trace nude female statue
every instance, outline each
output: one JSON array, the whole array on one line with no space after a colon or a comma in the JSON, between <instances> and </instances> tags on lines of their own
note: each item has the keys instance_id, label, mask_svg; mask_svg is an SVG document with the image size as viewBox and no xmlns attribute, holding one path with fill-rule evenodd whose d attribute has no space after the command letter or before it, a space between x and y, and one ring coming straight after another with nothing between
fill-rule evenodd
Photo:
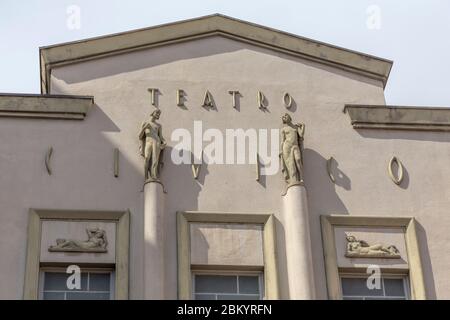
<instances>
[{"instance_id":1,"label":"nude female statue","mask_svg":"<svg viewBox=\"0 0 450 320\"><path fill-rule=\"evenodd\" d=\"M357 255L364 256L362 255L373 256L398 256L399 252L397 248L393 245L387 246L387 247L380 244L369 245L366 241L362 240L358 240L355 236L351 235L346 236L347 242L347 255Z\"/></svg>"},{"instance_id":2,"label":"nude female statue","mask_svg":"<svg viewBox=\"0 0 450 320\"><path fill-rule=\"evenodd\" d=\"M145 121L142 125L141 130L139 134L139 138L141 142L140 150L141 154L145 159L144 172L145 170L145 180L151 179L152 180L158 180L159 176L159 167L161 163L162 152L166 145L166 143L162 135L161 125L155 121L160 118L161 111L158 109L151 113L149 121Z\"/></svg>"},{"instance_id":3,"label":"nude female statue","mask_svg":"<svg viewBox=\"0 0 450 320\"><path fill-rule=\"evenodd\" d=\"M286 114L281 118L284 125L281 130L281 135L282 139L280 156L282 161L282 170L285 179L288 184L303 183L303 166L302 145L305 129L305 124L293 124L290 114Z\"/></svg>"},{"instance_id":4,"label":"nude female statue","mask_svg":"<svg viewBox=\"0 0 450 320\"><path fill-rule=\"evenodd\" d=\"M56 245L49 248L49 251L102 251L106 252L107 243L108 244L105 231L95 227L91 228L87 228L86 231L88 235L88 240L86 241L67 239L56 239Z\"/></svg>"}]
</instances>

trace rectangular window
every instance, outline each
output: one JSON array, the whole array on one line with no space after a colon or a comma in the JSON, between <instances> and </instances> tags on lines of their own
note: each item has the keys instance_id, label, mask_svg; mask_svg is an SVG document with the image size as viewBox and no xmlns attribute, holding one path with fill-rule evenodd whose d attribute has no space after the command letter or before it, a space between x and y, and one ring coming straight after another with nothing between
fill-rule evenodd
<instances>
[{"instance_id":1,"label":"rectangular window","mask_svg":"<svg viewBox=\"0 0 450 320\"><path fill-rule=\"evenodd\" d=\"M263 295L262 274L220 274L194 274L193 289L195 300L225 300L229 299L242 300L263 300Z\"/></svg>"},{"instance_id":2,"label":"rectangular window","mask_svg":"<svg viewBox=\"0 0 450 320\"><path fill-rule=\"evenodd\" d=\"M404 300L409 299L409 289L407 281L407 277L392 276L382 276L379 283L379 287L369 288L368 281L368 277L361 277L346 275L341 277L341 284L343 299L346 300ZM375 282L370 280L369 284L375 285Z\"/></svg>"},{"instance_id":3,"label":"rectangular window","mask_svg":"<svg viewBox=\"0 0 450 320\"><path fill-rule=\"evenodd\" d=\"M80 288L69 288L67 282L69 277L73 276L73 273L65 273L65 270L42 271L41 273L40 298L44 300L110 300L114 299L114 272L110 271L85 271L80 274ZM68 282L73 283L73 281Z\"/></svg>"}]
</instances>

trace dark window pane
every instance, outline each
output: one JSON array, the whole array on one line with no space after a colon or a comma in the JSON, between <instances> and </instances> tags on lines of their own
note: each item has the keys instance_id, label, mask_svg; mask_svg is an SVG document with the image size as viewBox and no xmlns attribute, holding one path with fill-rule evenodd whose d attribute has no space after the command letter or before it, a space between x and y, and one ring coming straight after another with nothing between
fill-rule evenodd
<instances>
[{"instance_id":1,"label":"dark window pane","mask_svg":"<svg viewBox=\"0 0 450 320\"><path fill-rule=\"evenodd\" d=\"M209 294L195 294L195 299L198 300L214 300L216 299L215 295Z\"/></svg>"},{"instance_id":2,"label":"dark window pane","mask_svg":"<svg viewBox=\"0 0 450 320\"><path fill-rule=\"evenodd\" d=\"M239 276L239 293L259 294L259 277L257 276Z\"/></svg>"},{"instance_id":3,"label":"dark window pane","mask_svg":"<svg viewBox=\"0 0 450 320\"><path fill-rule=\"evenodd\" d=\"M380 289L369 289L367 286L367 278L341 278L342 286L342 291L344 296L382 296L383 294L382 285L382 281L380 281Z\"/></svg>"},{"instance_id":4,"label":"dark window pane","mask_svg":"<svg viewBox=\"0 0 450 320\"><path fill-rule=\"evenodd\" d=\"M57 272L45 272L44 279L44 291L53 291L70 290L67 286L67 281L69 277L74 274L61 273ZM81 273L81 290L87 290L87 274ZM77 289L73 289L73 291L77 291Z\"/></svg>"},{"instance_id":5,"label":"dark window pane","mask_svg":"<svg viewBox=\"0 0 450 320\"><path fill-rule=\"evenodd\" d=\"M237 276L225 276L203 275L195 275L195 289L196 293L237 293Z\"/></svg>"},{"instance_id":6,"label":"dark window pane","mask_svg":"<svg viewBox=\"0 0 450 320\"><path fill-rule=\"evenodd\" d=\"M217 298L219 300L260 300L260 296L258 295L241 295L221 294L223 295L218 295Z\"/></svg>"},{"instance_id":7,"label":"dark window pane","mask_svg":"<svg viewBox=\"0 0 450 320\"><path fill-rule=\"evenodd\" d=\"M60 273L46 272L44 276L44 290L67 290L67 287L66 283L68 275L64 273Z\"/></svg>"},{"instance_id":8,"label":"dark window pane","mask_svg":"<svg viewBox=\"0 0 450 320\"><path fill-rule=\"evenodd\" d=\"M46 300L64 300L64 292L44 292L43 295L43 299Z\"/></svg>"},{"instance_id":9,"label":"dark window pane","mask_svg":"<svg viewBox=\"0 0 450 320\"><path fill-rule=\"evenodd\" d=\"M109 300L110 298L110 294L108 293L99 293L81 292L67 292L66 294L67 300Z\"/></svg>"},{"instance_id":10,"label":"dark window pane","mask_svg":"<svg viewBox=\"0 0 450 320\"><path fill-rule=\"evenodd\" d=\"M89 276L89 291L110 291L110 273L90 273Z\"/></svg>"},{"instance_id":11,"label":"dark window pane","mask_svg":"<svg viewBox=\"0 0 450 320\"><path fill-rule=\"evenodd\" d=\"M405 296L403 279L393 279L385 278L384 281L385 290L385 294L388 296L398 296L403 297Z\"/></svg>"}]
</instances>

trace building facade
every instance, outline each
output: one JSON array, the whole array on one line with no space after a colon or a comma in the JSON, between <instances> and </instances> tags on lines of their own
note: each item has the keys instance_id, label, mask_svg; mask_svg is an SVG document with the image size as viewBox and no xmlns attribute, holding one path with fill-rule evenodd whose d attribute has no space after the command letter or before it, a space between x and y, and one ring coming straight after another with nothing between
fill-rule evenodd
<instances>
[{"instance_id":1,"label":"building facade","mask_svg":"<svg viewBox=\"0 0 450 320\"><path fill-rule=\"evenodd\" d=\"M384 90L393 62L220 15L214 15L118 34L40 48L41 95L0 94L0 202L2 208L0 218L0 298L8 299L450 299L450 237L449 233L450 177L450 109L386 106Z\"/></svg>"}]
</instances>

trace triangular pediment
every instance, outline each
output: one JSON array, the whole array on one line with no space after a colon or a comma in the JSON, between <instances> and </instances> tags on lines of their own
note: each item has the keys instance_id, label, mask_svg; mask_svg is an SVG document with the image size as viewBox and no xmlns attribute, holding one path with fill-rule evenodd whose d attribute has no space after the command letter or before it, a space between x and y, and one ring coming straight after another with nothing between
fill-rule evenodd
<instances>
[{"instance_id":1,"label":"triangular pediment","mask_svg":"<svg viewBox=\"0 0 450 320\"><path fill-rule=\"evenodd\" d=\"M49 93L49 80L52 68L73 63L155 47L217 35L241 41L335 67L381 81L385 85L389 75L392 65L391 61L334 46L281 31L225 16L217 14L208 16L115 34L73 42L66 43L40 48L41 70L41 93Z\"/></svg>"}]
</instances>

